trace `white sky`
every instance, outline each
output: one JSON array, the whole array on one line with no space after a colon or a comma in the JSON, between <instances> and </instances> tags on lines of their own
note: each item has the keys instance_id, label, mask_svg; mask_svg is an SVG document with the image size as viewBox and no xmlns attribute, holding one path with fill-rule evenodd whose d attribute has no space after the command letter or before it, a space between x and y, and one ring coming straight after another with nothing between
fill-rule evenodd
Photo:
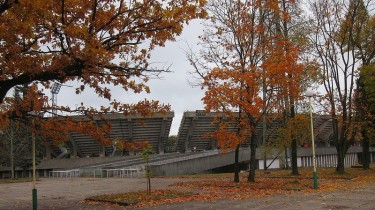
<instances>
[{"instance_id":1,"label":"white sky","mask_svg":"<svg viewBox=\"0 0 375 210\"><path fill-rule=\"evenodd\" d=\"M157 62L159 66L167 66L171 65L170 69L172 72L163 74L161 79L154 79L147 82L151 89L151 94L142 93L137 95L131 92L126 92L120 88L112 89L112 99L128 103L134 103L146 98L149 100L159 100L161 103L170 104L175 115L170 133L170 135L177 135L182 116L184 111L192 111L205 108L201 100L205 92L198 87L191 87L188 82L190 76L188 72L193 70L186 58L184 50L188 50L188 45L196 51L198 48L197 44L198 40L198 36L202 34L203 27L197 19L185 27L181 36L177 37L175 42L167 42L164 48L156 48L152 55L151 62ZM108 105L108 101L100 98L92 91L88 89L83 93L79 95L75 95L75 89L79 84L75 82L65 84L74 86L70 87L63 86L60 91L57 97L57 105L68 105L73 108L83 102L85 106L99 107L101 105Z\"/></svg>"}]
</instances>

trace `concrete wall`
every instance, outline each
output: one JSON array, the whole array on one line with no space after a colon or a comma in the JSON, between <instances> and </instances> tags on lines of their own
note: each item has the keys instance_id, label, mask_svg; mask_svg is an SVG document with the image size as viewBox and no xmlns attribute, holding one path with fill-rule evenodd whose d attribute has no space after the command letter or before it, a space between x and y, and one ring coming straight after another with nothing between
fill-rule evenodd
<instances>
[{"instance_id":1,"label":"concrete wall","mask_svg":"<svg viewBox=\"0 0 375 210\"><path fill-rule=\"evenodd\" d=\"M276 160L270 159L268 159L266 160L268 169L275 169L280 168L280 163L279 159L274 159ZM259 169L262 170L264 169L264 160L259 160Z\"/></svg>"},{"instance_id":2,"label":"concrete wall","mask_svg":"<svg viewBox=\"0 0 375 210\"><path fill-rule=\"evenodd\" d=\"M154 176L169 176L181 174L193 174L205 172L215 168L234 164L234 152L228 152L230 153L202 157L195 159L186 160L162 165L154 165L150 167ZM329 148L317 148L316 152L317 162L319 167L336 167L336 155L337 153L335 147ZM312 153L311 148L299 148L298 153L298 158L297 162L299 167L312 167ZM350 167L358 162L357 154L362 151L361 147L352 147L347 153L345 160L345 166ZM247 148L240 149L239 162L248 162L250 157L250 150ZM259 160L257 168L263 169L263 162L260 149L257 153L257 160ZM281 161L277 158L272 164L270 168L280 168ZM276 157L275 153L268 155L267 163L269 163ZM289 159L289 167L290 165L290 157Z\"/></svg>"},{"instance_id":3,"label":"concrete wall","mask_svg":"<svg viewBox=\"0 0 375 210\"><path fill-rule=\"evenodd\" d=\"M108 157L94 157L84 158L64 159L58 159L42 160L40 164L36 167L39 169L70 169L100 164L110 163L116 161L124 160L128 159L133 156L112 156Z\"/></svg>"},{"instance_id":4,"label":"concrete wall","mask_svg":"<svg viewBox=\"0 0 375 210\"><path fill-rule=\"evenodd\" d=\"M234 164L234 151L223 154L219 154L192 159L183 161L175 162L170 164L158 165L152 165L150 168L154 176L168 176L182 174L191 174L200 173L211 169ZM239 160L241 162L249 160L250 154L249 149L244 149L240 151Z\"/></svg>"},{"instance_id":5,"label":"concrete wall","mask_svg":"<svg viewBox=\"0 0 375 210\"><path fill-rule=\"evenodd\" d=\"M196 158L192 158L180 161L176 159L170 158L171 161L167 164L154 165L150 167L155 176L168 176L182 174L192 174L206 172L215 168L231 165L234 163L234 151L223 154L218 154L207 152L202 154L209 154L206 156L201 156ZM133 156L125 156L121 157L93 157L87 158L63 159L43 160L37 168L39 176L48 176L48 172L52 170L65 170L114 162L118 161L127 160L135 157ZM317 148L316 154L319 167L336 167L336 149L332 147L333 148ZM312 155L311 148L298 148L298 166L307 167L312 167ZM349 167L358 162L358 158L357 158L361 151L361 147L352 147L348 152L345 161L345 166ZM248 148L243 148L240 150L239 161L242 162L248 162L250 157L250 153ZM0 167L0 178L4 178L9 176L10 167ZM259 161L257 168L262 169L263 167L262 153L258 149L257 158ZM271 166L271 168L280 168L281 161L277 158ZM274 154L267 154L268 159L267 162L270 163L276 156L274 151ZM375 148L371 148L371 154L372 162L375 162ZM28 173L30 170L19 170L17 173L23 172L19 176L25 176L24 172Z\"/></svg>"}]
</instances>

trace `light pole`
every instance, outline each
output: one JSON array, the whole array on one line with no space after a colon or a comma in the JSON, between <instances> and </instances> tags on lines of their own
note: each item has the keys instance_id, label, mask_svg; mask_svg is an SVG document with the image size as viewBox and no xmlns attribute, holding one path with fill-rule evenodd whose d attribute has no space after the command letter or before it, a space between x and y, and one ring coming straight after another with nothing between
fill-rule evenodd
<instances>
[{"instance_id":1,"label":"light pole","mask_svg":"<svg viewBox=\"0 0 375 210\"><path fill-rule=\"evenodd\" d=\"M53 107L52 112L53 116L57 115L56 104L57 106L57 95L59 92L61 88L62 84L58 83L55 82L52 86L51 92L52 94L52 105Z\"/></svg>"},{"instance_id":2,"label":"light pole","mask_svg":"<svg viewBox=\"0 0 375 210\"><path fill-rule=\"evenodd\" d=\"M33 210L36 210L37 208L37 197L36 180L36 156L35 138L35 134L33 130L32 135L32 165L33 177L33 181L32 198ZM34 126L34 120L33 118L32 123Z\"/></svg>"},{"instance_id":3,"label":"light pole","mask_svg":"<svg viewBox=\"0 0 375 210\"><path fill-rule=\"evenodd\" d=\"M37 210L38 209L37 198L36 179L36 141L35 137L36 135L34 130L32 130L31 136L32 134L32 173L33 177L32 186L33 187L32 192L32 208L33 210ZM35 125L35 119L33 118L37 117L39 118L43 117L44 113L40 112L31 111L31 112L27 113L32 117L31 124L35 130L36 126Z\"/></svg>"},{"instance_id":4,"label":"light pole","mask_svg":"<svg viewBox=\"0 0 375 210\"><path fill-rule=\"evenodd\" d=\"M74 87L69 85L64 85L60 83L56 82L52 85L51 89L52 97L52 116L56 116L57 114L57 108L56 110L57 102L57 95L59 92L62 86L70 87Z\"/></svg>"},{"instance_id":5,"label":"light pole","mask_svg":"<svg viewBox=\"0 0 375 210\"><path fill-rule=\"evenodd\" d=\"M314 189L317 189L318 187L318 181L317 166L316 162L315 147L314 135L313 128L314 128L313 125L312 108L312 104L311 99L314 95L314 91L312 90L307 90L305 93L306 96L309 97L309 105L310 113L311 131L311 135L313 159L313 177Z\"/></svg>"}]
</instances>

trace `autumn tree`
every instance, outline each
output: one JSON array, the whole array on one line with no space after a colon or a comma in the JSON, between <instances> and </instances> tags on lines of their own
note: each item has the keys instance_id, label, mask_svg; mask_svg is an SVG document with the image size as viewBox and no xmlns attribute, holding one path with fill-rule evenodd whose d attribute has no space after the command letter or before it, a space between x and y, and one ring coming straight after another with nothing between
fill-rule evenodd
<instances>
[{"instance_id":1,"label":"autumn tree","mask_svg":"<svg viewBox=\"0 0 375 210\"><path fill-rule=\"evenodd\" d=\"M306 43L306 38L307 34L303 32L305 21L301 16L302 11L300 7L299 1L290 1L283 0L279 1L274 1L275 5L273 8L272 17L274 25L274 29L272 31L275 40L273 45L271 45L272 49L268 50L270 53L266 62L272 68L278 69L280 75L285 77L280 79L285 82L281 84L278 88L280 99L285 102L281 104L285 107L280 109L283 110L286 130L290 129L290 126L295 127L299 126L295 123L294 125L296 113L296 103L300 95L301 90L303 90L302 83L302 76L308 78L312 76L306 74L310 71L304 71L304 66L300 64L302 63L301 54L301 49ZM299 175L297 161L297 137L293 132L288 135L290 141L291 157L292 175Z\"/></svg>"},{"instance_id":2,"label":"autumn tree","mask_svg":"<svg viewBox=\"0 0 375 210\"><path fill-rule=\"evenodd\" d=\"M354 4L349 12L352 13L357 13L357 15L352 18L351 25L354 29L351 39L353 40L355 51L355 56L360 59L361 65L359 69L359 76L357 80L357 85L355 98L356 116L358 124L361 129L363 156L362 161L364 169L369 169L371 160L369 151L370 143L370 136L373 131L374 119L373 121L374 110L372 110L374 99L373 95L374 91L374 77L373 77L375 57L375 47L373 43L375 42L375 14L370 15L366 8L363 0L360 0Z\"/></svg>"},{"instance_id":3,"label":"autumn tree","mask_svg":"<svg viewBox=\"0 0 375 210\"><path fill-rule=\"evenodd\" d=\"M290 148L291 144L291 139L294 138L296 139L296 145L301 145L308 144L311 140L311 136L309 132L305 132L311 128L309 116L306 114L296 114L295 117L285 121L285 117L280 115L279 122L281 118L284 121L280 127L274 126L271 131L273 137L272 141L267 141L267 148L271 148L277 152L278 156L282 154L283 152L287 153L286 148ZM288 165L286 161L285 167ZM287 154L284 155L287 157ZM277 120L273 121L276 122Z\"/></svg>"},{"instance_id":4,"label":"autumn tree","mask_svg":"<svg viewBox=\"0 0 375 210\"><path fill-rule=\"evenodd\" d=\"M206 106L207 111L217 111L225 113L229 118L230 121L234 121L237 127L236 131L228 131L226 123L221 124L216 135L217 139L219 145L226 145L235 150L235 168L234 181L239 182L239 168L238 157L240 144L246 142L251 135L251 151L249 181L255 181L255 155L256 151L255 132L255 126L262 111L264 105L262 100L258 95L260 91L262 80L260 72L260 68L262 56L261 49L262 29L257 18L260 12L259 5L255 5L255 1L240 1L217 0L209 2L207 9L210 15L209 20L205 27L204 34L201 38L203 49L198 57L190 56L189 58L197 73L203 80L201 84L206 91L204 98L202 99Z\"/></svg>"},{"instance_id":5,"label":"autumn tree","mask_svg":"<svg viewBox=\"0 0 375 210\"><path fill-rule=\"evenodd\" d=\"M173 40L182 32L183 26L193 19L206 16L203 7L205 0L142 1L134 0L89 0L85 1L71 0L36 0L32 1L20 0L1 0L0 5L0 119L3 129L8 125L11 119L31 119L35 113L46 113L55 110L72 113L84 114L91 118L93 114L115 111L126 114L137 112L145 115L170 109L168 105L162 105L155 101L142 101L136 104L127 104L111 97L111 86L119 86L125 91L137 93L150 91L146 83L150 78L168 70L152 67L148 61L152 50L157 46L164 46L166 41ZM65 83L71 81L78 81L81 85L74 90L78 94L82 92L88 87L94 89L98 96L109 100L109 106L98 108L89 107L82 103L76 108L64 106L53 107L49 102L49 98L45 95L40 94L42 89L50 89L53 82ZM72 119L65 117L65 123L62 118L56 119L40 120L34 117L37 124L43 129L48 127L57 130L65 131L71 128L95 135L103 132L95 131L93 123L88 123L88 127L83 128L74 123ZM17 86L24 86L24 94L16 106L15 98L7 97L7 93ZM104 141L105 137L96 137ZM61 134L57 136L59 141L62 136ZM60 132L49 132L56 134Z\"/></svg>"},{"instance_id":6,"label":"autumn tree","mask_svg":"<svg viewBox=\"0 0 375 210\"><path fill-rule=\"evenodd\" d=\"M143 148L142 153L141 151L140 156L144 159L145 163L145 176L147 180L147 193L150 194L151 194L151 181L152 173L149 166L150 166L150 162L151 158L150 155L154 153L153 149L152 149L151 145L148 144L147 146Z\"/></svg>"},{"instance_id":7,"label":"autumn tree","mask_svg":"<svg viewBox=\"0 0 375 210\"><path fill-rule=\"evenodd\" d=\"M202 87L206 92L203 100L207 111L214 111L223 112L227 117L229 122L234 121L236 125L237 131L228 130L228 122L223 122L215 134L219 144L235 149L235 176L234 181L238 181L237 164L240 144L249 141L251 150L250 169L248 181L255 182L256 158L256 149L257 145L255 131L255 127L265 114L272 108L276 108L277 98L276 94L281 94L281 91L274 91L279 87L293 85L292 81L284 79L286 74L300 68L296 61L298 57L298 48L287 40L277 37L276 33L271 33L275 25L272 17L278 13L278 4L273 1L239 1L217 0L210 2L207 8L210 15L210 21L207 25L201 38L203 49L200 53L199 58L192 55L188 56L198 75L203 78ZM269 91L262 98L262 92L264 84Z\"/></svg>"},{"instance_id":8,"label":"autumn tree","mask_svg":"<svg viewBox=\"0 0 375 210\"><path fill-rule=\"evenodd\" d=\"M326 93L324 97L328 102L326 109L331 115L333 127L333 138L337 153L338 163L337 168L337 172L344 173L344 160L346 152L354 142L355 133L354 125L354 91L358 65L361 65L361 60L358 56L358 47L364 43L368 43L366 47L373 46L368 40L364 42L356 42L361 36L360 27L366 22L364 18L369 10L370 0L366 2L353 0L316 0L311 3L311 10L313 14L314 28L315 32L311 38L314 47L315 57L320 65L322 80Z\"/></svg>"},{"instance_id":9,"label":"autumn tree","mask_svg":"<svg viewBox=\"0 0 375 210\"><path fill-rule=\"evenodd\" d=\"M309 132L306 132L306 130L310 130L311 125L310 124L310 120L308 115L306 114L296 114L296 116L292 119L288 121L287 122L286 126L281 127L277 129L274 133L275 133L276 139L275 141L269 142L274 148L278 148L279 150L290 146L290 139L291 139L293 135L297 140L296 144L301 145L305 143L309 143L311 140L311 136Z\"/></svg>"},{"instance_id":10,"label":"autumn tree","mask_svg":"<svg viewBox=\"0 0 375 210\"><path fill-rule=\"evenodd\" d=\"M374 139L375 127L375 78L375 65L373 64L360 68L360 73L359 77L357 81L356 98L356 120L360 126L362 139L362 161L363 169L370 169L371 156L370 155L370 147L371 143L374 143L373 139Z\"/></svg>"}]
</instances>

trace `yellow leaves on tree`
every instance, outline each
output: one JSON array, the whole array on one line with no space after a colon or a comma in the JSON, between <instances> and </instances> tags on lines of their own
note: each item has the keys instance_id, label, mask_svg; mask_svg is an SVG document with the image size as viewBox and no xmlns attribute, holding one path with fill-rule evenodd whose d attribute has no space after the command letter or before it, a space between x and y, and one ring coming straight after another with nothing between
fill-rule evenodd
<instances>
[{"instance_id":1,"label":"yellow leaves on tree","mask_svg":"<svg viewBox=\"0 0 375 210\"><path fill-rule=\"evenodd\" d=\"M311 128L309 116L302 114L298 114L293 118L291 118L286 121L284 126L276 130L277 136L277 137L274 142L269 142L273 147L274 148L284 149L289 147L291 143L292 136L296 139L299 144L300 145L311 142L311 134L310 132Z\"/></svg>"}]
</instances>

